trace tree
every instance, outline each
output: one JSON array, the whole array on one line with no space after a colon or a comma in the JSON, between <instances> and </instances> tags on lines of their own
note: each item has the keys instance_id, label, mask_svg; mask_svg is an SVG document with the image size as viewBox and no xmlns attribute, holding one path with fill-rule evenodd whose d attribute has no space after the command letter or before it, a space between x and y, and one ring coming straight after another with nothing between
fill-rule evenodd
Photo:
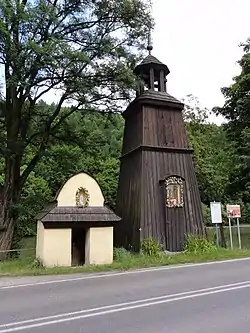
<instances>
[{"instance_id":1,"label":"tree","mask_svg":"<svg viewBox=\"0 0 250 333\"><path fill-rule=\"evenodd\" d=\"M0 135L1 143L0 152L4 160L4 178L0 193L1 202L0 215L0 250L10 249L18 211L14 208L21 198L22 190L29 176L50 145L51 139L56 137L68 117L77 111L94 110L101 112L118 111L123 101L130 98L130 89L134 84L132 69L137 58L135 54L139 56L151 21L147 4L142 0L72 0L68 1L52 0L29 1L25 0L0 0L0 63L4 70L5 78L0 109ZM57 93L58 99L57 103L41 108L38 101L45 97ZM25 168L20 169L27 151L31 152L29 161L25 161ZM72 106L64 109L65 104Z\"/></svg>"},{"instance_id":2,"label":"tree","mask_svg":"<svg viewBox=\"0 0 250 333\"><path fill-rule=\"evenodd\" d=\"M53 195L54 196L63 183L70 177L78 172L87 172L98 181L104 194L106 204L111 208L115 209L116 193L119 170L119 158L121 153L124 121L120 114L109 115L85 114L86 115L74 114L72 123L70 118L67 125L73 126L76 132L76 137L80 138L76 144L65 141L63 144L56 142L47 150L45 155L35 168L35 176L40 177L48 183ZM83 142L82 143L80 133L85 133ZM74 125L77 121L77 127Z\"/></svg>"},{"instance_id":3,"label":"tree","mask_svg":"<svg viewBox=\"0 0 250 333\"><path fill-rule=\"evenodd\" d=\"M225 98L225 103L223 107L219 108L214 108L216 112L221 114L228 119L227 129L227 133L234 147L234 167L232 171L228 188L228 193L235 201L242 202L248 210L248 217L250 217L250 138L250 37L245 43L241 45L244 53L240 61L238 62L241 68L240 74L234 78L234 83L228 87L222 88L222 92Z\"/></svg>"},{"instance_id":4,"label":"tree","mask_svg":"<svg viewBox=\"0 0 250 333\"><path fill-rule=\"evenodd\" d=\"M224 106L220 108L218 107L214 108L214 111L221 114L229 120L229 127L233 135L237 132L240 136L242 130L247 127L249 127L250 121L250 37L245 44L241 45L244 53L241 59L238 63L241 68L241 73L237 76L233 78L234 83L228 87L221 88L223 94L225 98L225 102Z\"/></svg>"},{"instance_id":5,"label":"tree","mask_svg":"<svg viewBox=\"0 0 250 333\"><path fill-rule=\"evenodd\" d=\"M226 135L224 125L218 126L215 124L208 122L208 115L212 113L205 108L201 107L198 100L190 94L185 101L184 118L186 122L187 132L190 146L194 149L194 163L202 201L204 204L209 205L210 202L215 200L224 202L226 198L226 190L233 164L232 157L233 151L232 146Z\"/></svg>"},{"instance_id":6,"label":"tree","mask_svg":"<svg viewBox=\"0 0 250 333\"><path fill-rule=\"evenodd\" d=\"M12 245L14 249L20 248L22 239L27 236L34 236L36 233L36 225L35 216L40 212L41 208L54 198L59 189L67 179L79 172L87 172L99 182L105 199L105 204L113 209L115 209L117 185L118 187L119 164L118 156L119 158L121 151L124 121L120 114L86 114L76 113L67 120L67 127L71 134L74 129L74 136L66 139L62 142L57 140L53 140L44 155L28 178L24 186L19 203L15 206L18 211L18 217ZM26 151L23 161L22 169L26 168L26 164L30 159L31 151ZM0 163L0 182L3 172L2 166ZM81 136L84 132L84 137L81 141ZM75 138L79 138L75 144L74 140Z\"/></svg>"}]
</instances>

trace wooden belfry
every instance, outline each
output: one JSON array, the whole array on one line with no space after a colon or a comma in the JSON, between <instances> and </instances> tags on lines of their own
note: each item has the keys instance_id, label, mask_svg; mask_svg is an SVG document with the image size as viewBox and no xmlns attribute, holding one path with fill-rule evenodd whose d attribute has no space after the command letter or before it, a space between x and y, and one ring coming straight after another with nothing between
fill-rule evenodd
<instances>
[{"instance_id":1,"label":"wooden belfry","mask_svg":"<svg viewBox=\"0 0 250 333\"><path fill-rule=\"evenodd\" d=\"M152 46L148 47L149 55L133 70L143 83L139 87L135 100L131 103L123 114L125 125L121 161L116 213L123 218L115 231L115 245L133 249L139 251L142 239L153 238L160 243L169 251L179 251L183 249L186 234L200 235L204 234L202 207L192 157L192 150L188 148L188 142L182 112L184 105L179 101L167 93L166 84L166 77L170 72L167 66L151 55Z\"/></svg>"}]
</instances>

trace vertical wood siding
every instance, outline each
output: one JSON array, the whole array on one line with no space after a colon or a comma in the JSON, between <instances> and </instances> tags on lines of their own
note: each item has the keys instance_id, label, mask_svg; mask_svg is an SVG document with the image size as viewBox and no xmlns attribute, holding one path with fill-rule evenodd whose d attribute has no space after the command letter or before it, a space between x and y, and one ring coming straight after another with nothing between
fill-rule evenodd
<instances>
[{"instance_id":1,"label":"vertical wood siding","mask_svg":"<svg viewBox=\"0 0 250 333\"><path fill-rule=\"evenodd\" d=\"M115 232L115 241L118 246L132 247L139 251L141 240L151 237L163 244L165 249L172 251L179 251L183 249L186 234L203 235L204 231L202 210L199 192L191 153L188 149L187 136L181 110L162 106L141 106L134 104L135 112L130 114L125 123L123 154L121 161L119 184L117 198L117 214L122 217L122 221L117 225ZM185 179L184 186L184 208L167 208L165 201L165 188L159 181L170 175L176 175ZM128 154L127 153L138 147L141 147Z\"/></svg>"}]
</instances>

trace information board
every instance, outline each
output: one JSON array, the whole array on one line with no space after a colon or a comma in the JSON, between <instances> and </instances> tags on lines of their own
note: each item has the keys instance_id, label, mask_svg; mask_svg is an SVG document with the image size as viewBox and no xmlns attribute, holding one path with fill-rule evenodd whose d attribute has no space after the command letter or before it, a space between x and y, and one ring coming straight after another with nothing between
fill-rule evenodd
<instances>
[{"instance_id":1,"label":"information board","mask_svg":"<svg viewBox=\"0 0 250 333\"><path fill-rule=\"evenodd\" d=\"M213 224L217 224L222 223L222 216L221 203L219 202L212 202L210 203L211 215L211 219Z\"/></svg>"},{"instance_id":2,"label":"information board","mask_svg":"<svg viewBox=\"0 0 250 333\"><path fill-rule=\"evenodd\" d=\"M241 209L240 205L227 205L226 210L227 208L227 212L228 218L241 218Z\"/></svg>"}]
</instances>

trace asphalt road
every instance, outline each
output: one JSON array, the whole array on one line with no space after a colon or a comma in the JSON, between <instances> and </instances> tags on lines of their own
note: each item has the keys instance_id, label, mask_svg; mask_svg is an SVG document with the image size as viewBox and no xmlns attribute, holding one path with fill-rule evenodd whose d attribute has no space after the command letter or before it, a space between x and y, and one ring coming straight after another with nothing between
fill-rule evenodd
<instances>
[{"instance_id":1,"label":"asphalt road","mask_svg":"<svg viewBox=\"0 0 250 333\"><path fill-rule=\"evenodd\" d=\"M0 278L0 333L15 332L56 333L156 333L209 333L213 332L228 333L250 333L250 259L225 262L182 266L101 275L83 275L47 277L13 278Z\"/></svg>"}]
</instances>

